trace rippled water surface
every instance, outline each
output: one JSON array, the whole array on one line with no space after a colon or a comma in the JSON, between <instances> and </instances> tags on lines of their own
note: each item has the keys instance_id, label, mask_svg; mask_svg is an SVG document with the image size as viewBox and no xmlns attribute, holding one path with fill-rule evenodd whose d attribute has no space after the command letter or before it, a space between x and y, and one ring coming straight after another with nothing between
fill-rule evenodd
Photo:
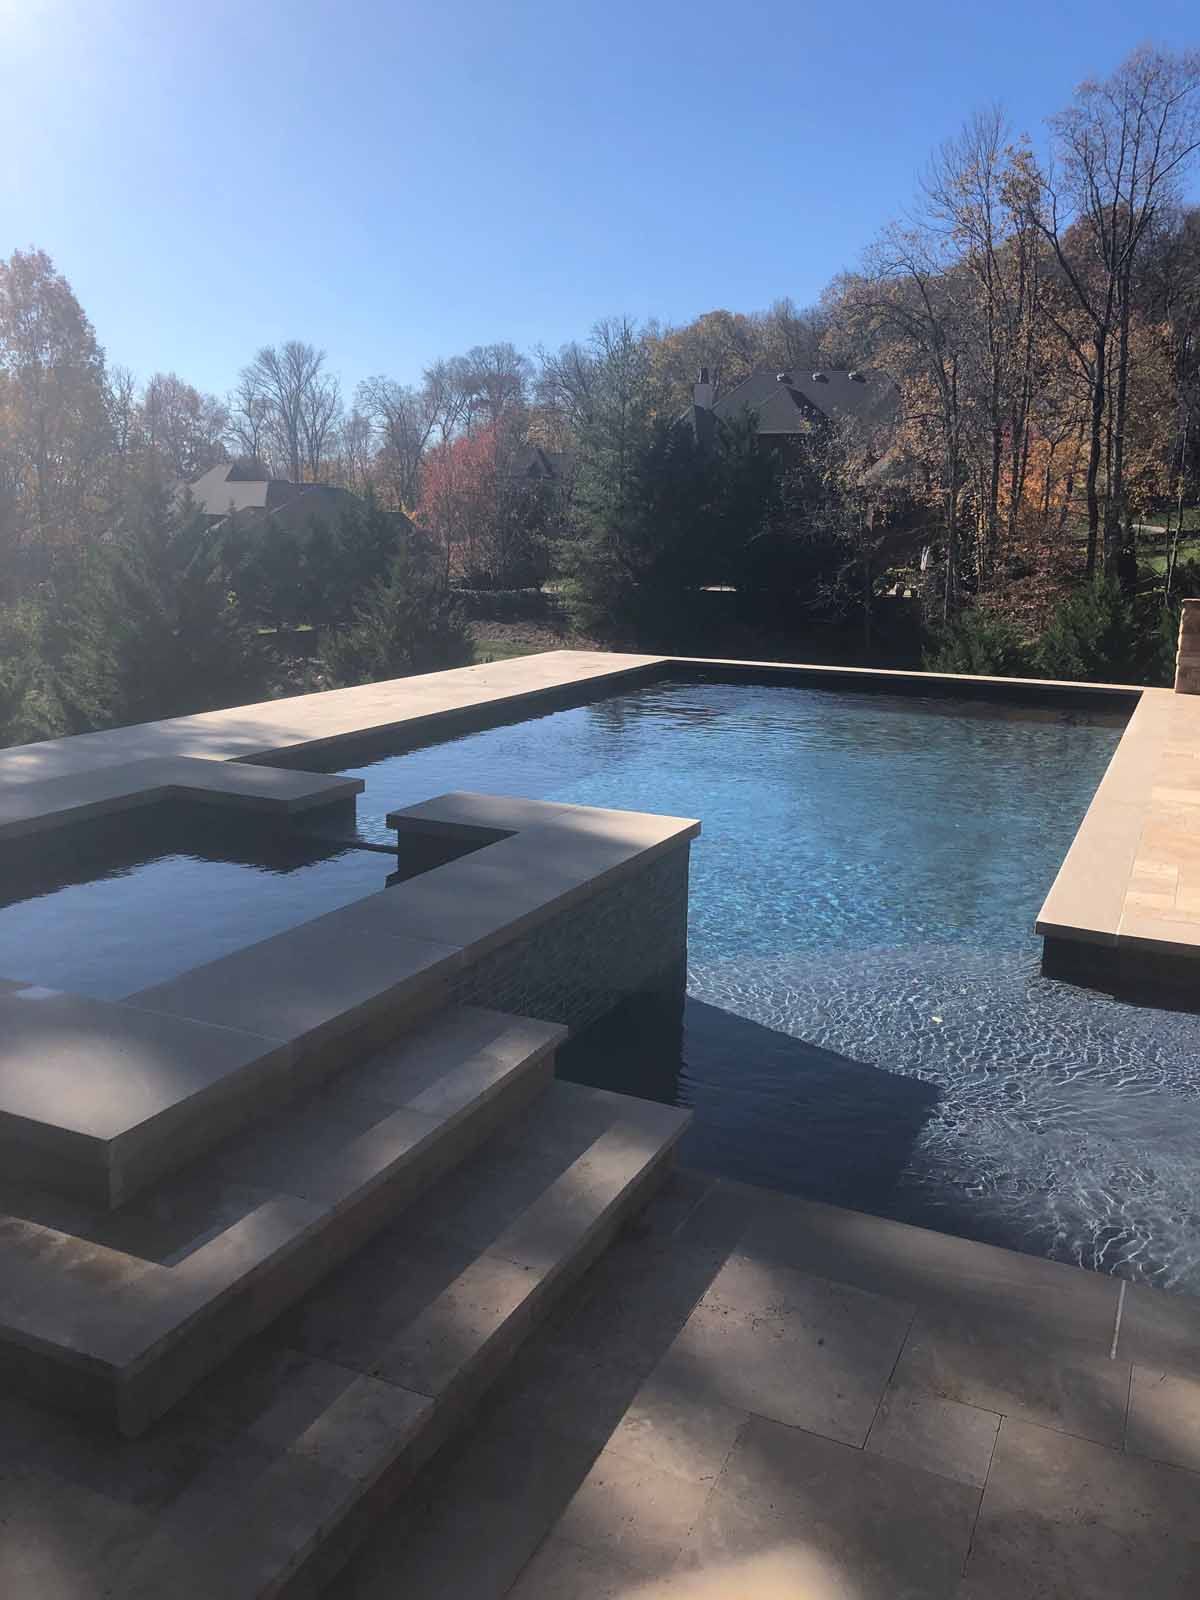
<instances>
[{"instance_id":1,"label":"rippled water surface","mask_svg":"<svg viewBox=\"0 0 1200 1600\"><path fill-rule=\"evenodd\" d=\"M1200 1290L1200 1018L1126 1004L1040 977L1033 919L1120 736L1120 725L1083 716L773 687L692 683L662 685L364 765L363 829L381 838L386 810L460 787L701 817L704 830L692 853L689 997L681 1053L663 1070L674 1041L633 1015L576 1052L577 1071L694 1106L690 1156L736 1176L1043 1253Z\"/></svg>"}]
</instances>

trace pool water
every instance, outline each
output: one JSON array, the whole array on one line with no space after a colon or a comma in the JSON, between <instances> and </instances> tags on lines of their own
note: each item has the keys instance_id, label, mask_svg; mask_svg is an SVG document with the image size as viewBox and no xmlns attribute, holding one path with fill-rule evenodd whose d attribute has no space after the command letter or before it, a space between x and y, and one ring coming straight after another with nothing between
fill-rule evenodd
<instances>
[{"instance_id":1,"label":"pool water","mask_svg":"<svg viewBox=\"0 0 1200 1600\"><path fill-rule=\"evenodd\" d=\"M327 767L365 778L358 828L342 837L281 838L193 818L144 819L53 867L39 850L36 880L7 882L0 910L0 975L116 998L382 887L395 859L363 846L395 843L385 813L447 790L464 789L700 817L704 832L692 850L688 995L685 1010L637 1002L567 1048L564 1072L694 1108L683 1158L744 1179L1200 1293L1200 1017L1128 1004L1041 977L1033 920L1121 733L1121 719L924 699L716 682L668 682L395 754L330 753Z\"/></svg>"},{"instance_id":2,"label":"pool water","mask_svg":"<svg viewBox=\"0 0 1200 1600\"><path fill-rule=\"evenodd\" d=\"M37 840L37 851L8 855L0 866L0 976L105 999L119 999L384 888L396 858L346 842L279 833L275 827L234 822L208 808L163 807Z\"/></svg>"},{"instance_id":3,"label":"pool water","mask_svg":"<svg viewBox=\"0 0 1200 1600\"><path fill-rule=\"evenodd\" d=\"M635 1006L566 1053L569 1073L693 1106L696 1116L683 1157L744 1179L1083 1264L1200 1291L1200 1018L1121 1002L1041 977L1034 918L1120 736L1123 719L775 686L693 682L664 684L512 725L340 769L367 779L358 814L364 835L386 839L385 812L455 787L700 817L704 828L692 854L688 1002L681 1030Z\"/></svg>"}]
</instances>

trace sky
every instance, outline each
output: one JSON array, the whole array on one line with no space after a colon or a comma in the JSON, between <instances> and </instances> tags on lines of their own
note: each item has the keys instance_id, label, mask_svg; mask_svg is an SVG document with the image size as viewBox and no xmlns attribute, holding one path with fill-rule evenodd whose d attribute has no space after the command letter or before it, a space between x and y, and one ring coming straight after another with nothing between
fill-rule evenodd
<instances>
[{"instance_id":1,"label":"sky","mask_svg":"<svg viewBox=\"0 0 1200 1600\"><path fill-rule=\"evenodd\" d=\"M1081 78L1108 73L1135 44L1200 45L1197 0L928 0L915 4L750 0L509 0L201 0L0 0L0 251L40 246L70 280L111 360L144 377L163 369L220 395L259 346L295 336L324 348L347 393L371 373L413 382L430 361L494 340L555 347L615 313L676 324L715 307L751 312L783 296L809 304L837 271L854 266L882 224L905 209L929 152L977 109L1002 102L1016 131L1043 139L1045 116L1066 104Z\"/></svg>"}]
</instances>

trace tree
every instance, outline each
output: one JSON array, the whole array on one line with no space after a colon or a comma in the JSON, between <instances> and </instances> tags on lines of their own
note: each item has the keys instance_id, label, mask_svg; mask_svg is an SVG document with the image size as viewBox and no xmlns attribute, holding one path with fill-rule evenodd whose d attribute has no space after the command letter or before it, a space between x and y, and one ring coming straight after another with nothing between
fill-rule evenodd
<instances>
[{"instance_id":1,"label":"tree","mask_svg":"<svg viewBox=\"0 0 1200 1600\"><path fill-rule=\"evenodd\" d=\"M241 376L234 411L237 429L254 434L255 455L266 454L293 481L318 478L341 406L337 380L325 370L325 352L301 341L291 340L280 346L263 346Z\"/></svg>"},{"instance_id":2,"label":"tree","mask_svg":"<svg viewBox=\"0 0 1200 1600\"><path fill-rule=\"evenodd\" d=\"M436 554L418 529L403 540L386 576L375 581L360 600L349 627L329 634L323 642L321 664L335 684L353 684L441 669L469 663L473 656L472 641Z\"/></svg>"},{"instance_id":3,"label":"tree","mask_svg":"<svg viewBox=\"0 0 1200 1600\"><path fill-rule=\"evenodd\" d=\"M167 470L177 479L190 480L226 458L224 440L229 428L229 415L224 405L213 396L203 394L173 373L157 373L147 382L140 401L140 421L146 442L161 458Z\"/></svg>"},{"instance_id":4,"label":"tree","mask_svg":"<svg viewBox=\"0 0 1200 1600\"><path fill-rule=\"evenodd\" d=\"M3 461L0 470L6 490L5 543L10 550L33 541L44 555L54 547L76 542L95 522L94 490L112 440L103 355L91 326L70 287L44 251L16 252L0 266L0 414Z\"/></svg>"},{"instance_id":5,"label":"tree","mask_svg":"<svg viewBox=\"0 0 1200 1600\"><path fill-rule=\"evenodd\" d=\"M252 632L244 625L224 580L219 535L177 501L169 484L149 482L127 507L118 536L88 548L74 592L67 597L55 622L60 642L54 651L58 692L70 731L153 720L261 698L266 688L269 666Z\"/></svg>"},{"instance_id":6,"label":"tree","mask_svg":"<svg viewBox=\"0 0 1200 1600\"><path fill-rule=\"evenodd\" d=\"M965 413L963 387L964 357L960 306L950 274L951 259L942 236L927 224L890 225L868 255L866 276L846 280L842 307L864 341L883 345L891 359L888 364L907 378L907 425L918 450L921 434L928 428L935 439L944 546L942 591L940 605L943 622L958 608L960 585L960 498L963 487Z\"/></svg>"},{"instance_id":7,"label":"tree","mask_svg":"<svg viewBox=\"0 0 1200 1600\"><path fill-rule=\"evenodd\" d=\"M1041 238L1033 217L1040 179L1027 148L1012 145L1002 110L994 107L972 118L957 138L946 142L935 156L923 186L932 222L943 229L955 255L950 275L959 282L968 441L978 440L977 474L980 534L977 559L978 581L985 585L994 570L1000 545L1002 501L1007 507L1006 542L1011 549L1027 466L1040 310Z\"/></svg>"},{"instance_id":8,"label":"tree","mask_svg":"<svg viewBox=\"0 0 1200 1600\"><path fill-rule=\"evenodd\" d=\"M468 398L468 419L473 422L477 415L485 425L497 427L513 413L523 411L532 374L532 364L511 343L500 342L471 348L457 368L457 382Z\"/></svg>"},{"instance_id":9,"label":"tree","mask_svg":"<svg viewBox=\"0 0 1200 1600\"><path fill-rule=\"evenodd\" d=\"M1088 378L1090 397L1086 486L1089 528L1088 571L1094 571L1100 527L1100 477L1105 467L1103 547L1105 562L1130 586L1136 574L1134 535L1126 499L1125 446L1134 279L1145 242L1161 212L1175 201L1181 178L1200 145L1200 52L1164 53L1142 45L1105 81L1088 80L1081 85L1070 108L1051 119L1055 163L1044 182L1041 204L1030 213L1051 246L1063 280L1085 321L1087 343L1059 324Z\"/></svg>"},{"instance_id":10,"label":"tree","mask_svg":"<svg viewBox=\"0 0 1200 1600\"><path fill-rule=\"evenodd\" d=\"M264 460L266 455L271 403L254 366L243 369L236 387L227 400L226 407L229 419L229 445L236 456L254 461Z\"/></svg>"},{"instance_id":11,"label":"tree","mask_svg":"<svg viewBox=\"0 0 1200 1600\"><path fill-rule=\"evenodd\" d=\"M363 380L356 393L356 406L363 415L369 417L380 442L379 457L380 472L392 502L397 508L413 508L419 499L422 458L439 418L439 412L428 391L421 391L380 376Z\"/></svg>"}]
</instances>

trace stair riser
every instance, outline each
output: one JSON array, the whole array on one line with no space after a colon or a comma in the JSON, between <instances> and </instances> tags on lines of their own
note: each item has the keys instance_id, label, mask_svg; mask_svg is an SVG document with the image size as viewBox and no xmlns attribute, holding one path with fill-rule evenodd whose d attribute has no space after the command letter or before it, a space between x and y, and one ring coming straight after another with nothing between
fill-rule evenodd
<instances>
[{"instance_id":1,"label":"stair riser","mask_svg":"<svg viewBox=\"0 0 1200 1600\"><path fill-rule=\"evenodd\" d=\"M116 1394L116 1420L121 1432L130 1437L140 1434L246 1340L261 1331L367 1242L378 1230L394 1221L431 1183L469 1155L505 1122L519 1113L547 1086L554 1076L554 1052L549 1052L517 1072L486 1102L473 1106L397 1173L356 1197L314 1236L303 1240L279 1262L271 1264L226 1301L217 1303L197 1326L189 1328L164 1354L123 1384Z\"/></svg>"},{"instance_id":2,"label":"stair riser","mask_svg":"<svg viewBox=\"0 0 1200 1600\"><path fill-rule=\"evenodd\" d=\"M446 1394L440 1397L431 1420L374 1484L335 1522L326 1523L321 1542L288 1572L253 1595L237 1596L235 1600L316 1600L380 1523L422 1469L439 1450L466 1431L486 1391L499 1379L526 1341L571 1286L600 1258L623 1228L643 1210L668 1175L675 1160L675 1145L666 1147L591 1230L572 1257L544 1279Z\"/></svg>"},{"instance_id":3,"label":"stair riser","mask_svg":"<svg viewBox=\"0 0 1200 1600\"><path fill-rule=\"evenodd\" d=\"M448 1001L447 981L437 978L425 988L361 1009L349 1026L344 1018L219 1084L207 1098L189 1101L139 1134L136 1148L111 1150L106 1170L73 1178L71 1192L80 1193L93 1203L117 1209L158 1178L175 1171L261 1118L277 1112L339 1070L363 1060L417 1025ZM57 1187L58 1180L42 1179Z\"/></svg>"},{"instance_id":4,"label":"stair riser","mask_svg":"<svg viewBox=\"0 0 1200 1600\"><path fill-rule=\"evenodd\" d=\"M0 1371L8 1387L17 1387L60 1410L97 1417L131 1438L141 1433L244 1342L261 1331L415 1201L430 1184L470 1154L508 1120L519 1116L554 1077L554 1051L550 1050L521 1065L486 1099L470 1106L396 1172L356 1195L331 1217L270 1258L226 1297L209 1303L203 1314L164 1341L137 1369L124 1375L10 1342L0 1343Z\"/></svg>"}]
</instances>

